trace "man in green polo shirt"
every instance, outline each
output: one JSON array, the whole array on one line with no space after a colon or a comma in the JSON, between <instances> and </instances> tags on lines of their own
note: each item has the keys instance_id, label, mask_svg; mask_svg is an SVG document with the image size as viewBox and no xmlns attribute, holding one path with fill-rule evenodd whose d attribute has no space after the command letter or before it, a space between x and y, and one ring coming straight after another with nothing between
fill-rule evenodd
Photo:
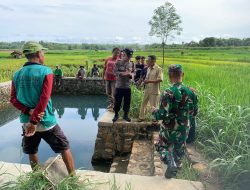
<instances>
[{"instance_id":1,"label":"man in green polo shirt","mask_svg":"<svg viewBox=\"0 0 250 190\"><path fill-rule=\"evenodd\" d=\"M32 169L39 164L38 155L38 149L41 139L44 139L50 146L55 153L61 153L69 174L75 174L74 163L72 155L69 146L69 142L61 129L57 123L52 107L51 94L53 82L53 73L49 67L44 66L45 59L44 52L45 49L40 44L33 42L26 42L23 47L23 53L28 60L21 69L14 74L12 82L11 94L11 98L10 102L18 109L21 111L20 120L23 126L23 136L22 145L24 153L29 154L29 158Z\"/></svg>"},{"instance_id":2,"label":"man in green polo shirt","mask_svg":"<svg viewBox=\"0 0 250 190\"><path fill-rule=\"evenodd\" d=\"M63 74L62 69L58 66L60 65L57 65L55 70L54 70L55 84L56 86L60 86L61 84L61 80L63 76Z\"/></svg>"}]
</instances>

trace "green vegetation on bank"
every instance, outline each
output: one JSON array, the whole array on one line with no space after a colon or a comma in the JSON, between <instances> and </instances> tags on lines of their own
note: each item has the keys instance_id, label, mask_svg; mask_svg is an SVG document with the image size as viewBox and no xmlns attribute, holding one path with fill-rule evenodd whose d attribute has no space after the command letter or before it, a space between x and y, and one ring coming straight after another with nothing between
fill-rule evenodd
<instances>
[{"instance_id":1,"label":"green vegetation on bank","mask_svg":"<svg viewBox=\"0 0 250 190\"><path fill-rule=\"evenodd\" d=\"M160 49L162 48L162 44L157 43L153 44L142 45L136 44L123 45L119 44L99 44L77 43L63 43L49 42L42 41L38 42L40 43L45 47L49 48L51 50L75 50L79 49L84 50L110 50L115 46L122 48L125 46L138 50ZM194 41L178 44L170 44L166 45L166 47L175 48L173 47L177 48L200 47L198 48L207 47L218 47L222 48L227 47L231 47L250 46L250 38L245 38L241 39L237 38L223 38L207 37L199 41ZM11 50L20 50L25 41L19 41L15 42L0 42L0 49Z\"/></svg>"},{"instance_id":2,"label":"green vegetation on bank","mask_svg":"<svg viewBox=\"0 0 250 190\"><path fill-rule=\"evenodd\" d=\"M184 83L197 89L199 95L200 105L200 111L198 117L198 135L197 144L211 162L211 167L219 173L225 189L235 189L250 186L249 175L250 177L250 94L250 47L240 47L236 48L209 48L167 49L166 54L166 65L163 66L164 72L164 81L160 88L163 90L168 87L167 72L167 66L174 63L183 64L185 71ZM94 63L99 64L102 70L103 60L110 55L110 51L70 50L72 51L49 51L46 55L46 64L54 69L56 65L61 65L64 72L64 76L75 76L78 69L79 65L85 65L89 72ZM15 70L21 67L26 59L14 59L9 56L10 52L0 51L0 81L10 81ZM144 93L133 88L132 95L131 115L134 117L138 116L141 101ZM157 57L157 63L162 66L162 54L160 50L148 51L135 51L134 55L144 55L155 54Z\"/></svg>"}]
</instances>

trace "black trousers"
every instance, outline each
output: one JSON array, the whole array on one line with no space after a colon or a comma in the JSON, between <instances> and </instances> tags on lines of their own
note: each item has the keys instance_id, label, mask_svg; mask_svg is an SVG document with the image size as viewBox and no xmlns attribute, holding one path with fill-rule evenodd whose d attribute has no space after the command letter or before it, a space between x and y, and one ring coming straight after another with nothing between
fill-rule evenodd
<instances>
[{"instance_id":1,"label":"black trousers","mask_svg":"<svg viewBox=\"0 0 250 190\"><path fill-rule=\"evenodd\" d=\"M124 114L128 114L129 110L130 110L131 96L131 89L125 89L117 88L115 89L115 93L114 110L115 114L118 114L120 110L122 101L123 99L124 103L123 101L123 106Z\"/></svg>"}]
</instances>

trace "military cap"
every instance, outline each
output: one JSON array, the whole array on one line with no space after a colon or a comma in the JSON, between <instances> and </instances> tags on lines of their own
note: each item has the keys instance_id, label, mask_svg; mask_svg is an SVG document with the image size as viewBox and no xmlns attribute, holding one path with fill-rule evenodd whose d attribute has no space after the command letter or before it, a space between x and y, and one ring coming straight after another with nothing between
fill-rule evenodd
<instances>
[{"instance_id":1,"label":"military cap","mask_svg":"<svg viewBox=\"0 0 250 190\"><path fill-rule=\"evenodd\" d=\"M184 72L182 65L178 64L173 64L169 66L168 71L169 73L174 72L182 72L180 73Z\"/></svg>"}]
</instances>

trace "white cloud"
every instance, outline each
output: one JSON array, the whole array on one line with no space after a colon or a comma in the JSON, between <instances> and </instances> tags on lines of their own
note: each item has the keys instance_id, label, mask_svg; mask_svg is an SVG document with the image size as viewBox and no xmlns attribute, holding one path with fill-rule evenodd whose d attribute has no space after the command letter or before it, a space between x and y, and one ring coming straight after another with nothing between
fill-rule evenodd
<instances>
[{"instance_id":1,"label":"white cloud","mask_svg":"<svg viewBox=\"0 0 250 190\"><path fill-rule=\"evenodd\" d=\"M2 5L0 3L0 10L7 11L14 11L14 9L8 6Z\"/></svg>"},{"instance_id":2,"label":"white cloud","mask_svg":"<svg viewBox=\"0 0 250 190\"><path fill-rule=\"evenodd\" d=\"M148 36L150 28L148 22L151 18L153 14L153 10L160 5L164 4L165 0L139 0L135 1L129 0L126 1L114 0L105 1L101 0L93 0L89 1L75 0L70 1L66 0L33 0L31 4L29 0L1 0L0 7L0 20L1 36L5 36L7 40L24 40L32 37L27 34L32 34L34 38L43 38L40 40L48 40L63 41L63 37L67 41L101 42L102 43L108 42L149 43L159 41L157 38ZM177 36L173 41L185 41L198 40L204 37L211 36L219 36L250 37L250 21L249 12L250 2L247 0L186 0L170 0L176 8L182 19L183 32L181 36ZM20 35L13 35L13 32ZM0 41L4 38L0 36ZM122 37L123 39L115 38Z\"/></svg>"}]
</instances>

